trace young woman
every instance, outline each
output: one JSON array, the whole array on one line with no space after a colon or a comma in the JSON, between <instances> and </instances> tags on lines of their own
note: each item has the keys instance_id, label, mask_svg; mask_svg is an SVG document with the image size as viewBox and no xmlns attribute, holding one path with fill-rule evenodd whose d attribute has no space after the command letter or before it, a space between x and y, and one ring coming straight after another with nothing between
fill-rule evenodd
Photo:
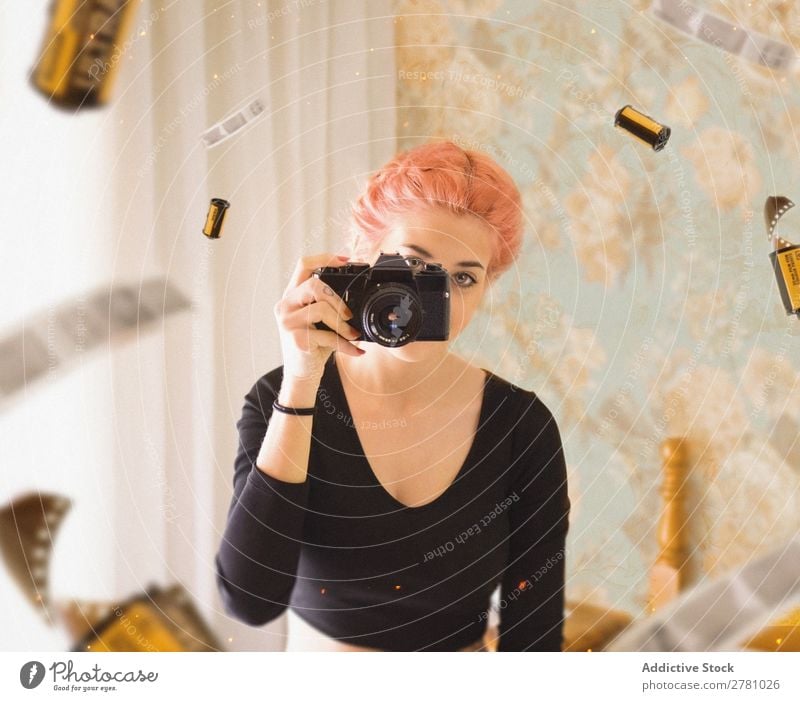
<instances>
[{"instance_id":1,"label":"young woman","mask_svg":"<svg viewBox=\"0 0 800 701\"><path fill-rule=\"evenodd\" d=\"M234 467L234 493L216 561L218 588L228 615L257 627L289 610L289 650L412 651L484 650L490 595L500 585L497 651L560 651L562 643L565 555L570 506L562 444L555 418L537 395L459 357L448 347L469 322L493 282L512 265L521 247L522 223L519 192L508 174L487 155L443 141L400 153L373 176L354 207L353 261L374 264L382 251L439 263L450 277L450 333L448 341L416 341L394 348L363 340L347 321L352 318L345 301L311 273L316 267L344 265L342 258L326 254L302 258L275 309L284 363L260 378L247 395L238 428L240 444Z\"/></svg>"}]
</instances>

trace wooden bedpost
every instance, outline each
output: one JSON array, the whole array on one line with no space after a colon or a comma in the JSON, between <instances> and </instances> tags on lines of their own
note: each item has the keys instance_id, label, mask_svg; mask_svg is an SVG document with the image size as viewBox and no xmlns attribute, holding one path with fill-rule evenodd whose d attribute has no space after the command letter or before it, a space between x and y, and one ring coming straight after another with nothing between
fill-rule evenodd
<instances>
[{"instance_id":1,"label":"wooden bedpost","mask_svg":"<svg viewBox=\"0 0 800 701\"><path fill-rule=\"evenodd\" d=\"M650 572L647 612L652 613L671 601L690 583L688 563L690 550L689 533L686 510L686 488L690 466L688 445L685 438L667 438L661 444L661 453L664 476L661 491L664 505L658 527L659 554Z\"/></svg>"}]
</instances>

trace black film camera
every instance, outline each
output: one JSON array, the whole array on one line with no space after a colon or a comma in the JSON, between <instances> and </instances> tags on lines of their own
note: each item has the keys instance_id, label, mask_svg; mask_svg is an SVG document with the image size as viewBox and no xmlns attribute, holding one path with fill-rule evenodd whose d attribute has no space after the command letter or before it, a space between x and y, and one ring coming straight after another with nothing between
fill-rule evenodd
<instances>
[{"instance_id":1,"label":"black film camera","mask_svg":"<svg viewBox=\"0 0 800 701\"><path fill-rule=\"evenodd\" d=\"M449 338L450 316L450 299L449 276L439 263L427 263L414 256L403 256L398 253L385 254L381 251L375 265L371 267L365 263L348 263L343 266L321 266L311 273L331 287L344 301L352 312L354 317L346 322L361 333L361 340L374 342L387 347L398 347L414 341L444 341ZM332 330L323 322L315 322L315 327L324 330Z\"/></svg>"}]
</instances>

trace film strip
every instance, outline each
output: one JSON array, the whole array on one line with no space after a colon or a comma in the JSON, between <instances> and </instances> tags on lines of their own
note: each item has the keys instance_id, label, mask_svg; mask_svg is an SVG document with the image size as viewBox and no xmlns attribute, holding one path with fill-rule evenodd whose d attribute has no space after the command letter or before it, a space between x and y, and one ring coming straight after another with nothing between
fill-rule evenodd
<instances>
[{"instance_id":1,"label":"film strip","mask_svg":"<svg viewBox=\"0 0 800 701\"><path fill-rule=\"evenodd\" d=\"M107 103L118 68L117 61L112 60L112 53L129 31L139 3L132 0L51 0L49 21L38 59L30 74L30 81L34 88L54 105L61 108L95 107Z\"/></svg>"},{"instance_id":2,"label":"film strip","mask_svg":"<svg viewBox=\"0 0 800 701\"><path fill-rule=\"evenodd\" d=\"M767 198L764 208L764 215L768 238L776 250L793 245L789 242L775 234L775 230L778 222L783 215L790 209L794 207L794 203L788 198L784 196L772 196Z\"/></svg>"},{"instance_id":3,"label":"film strip","mask_svg":"<svg viewBox=\"0 0 800 701\"><path fill-rule=\"evenodd\" d=\"M50 603L48 574L54 541L64 517L72 505L67 497L51 494L41 494L37 492L24 494L0 510L0 551L10 575L32 606L45 616L54 617L55 612Z\"/></svg>"},{"instance_id":4,"label":"film strip","mask_svg":"<svg viewBox=\"0 0 800 701\"><path fill-rule=\"evenodd\" d=\"M800 245L796 245L777 235L776 228L779 221L788 210L794 207L794 203L788 198L784 196L771 196L766 199L764 207L764 217L767 234L773 248L769 255L772 264L780 294L787 315L797 315L800 319Z\"/></svg>"},{"instance_id":5,"label":"film strip","mask_svg":"<svg viewBox=\"0 0 800 701\"><path fill-rule=\"evenodd\" d=\"M72 642L71 651L120 652L175 651L192 652L223 651L223 647L194 606L188 593L181 585L176 584L164 589L153 584L144 591L121 602L97 602L77 600L51 601L50 594L49 572L54 542L64 518L72 506L71 500L63 495L31 492L17 498L0 510L0 553L11 576L25 597L50 625L59 624L65 627Z\"/></svg>"},{"instance_id":6,"label":"film strip","mask_svg":"<svg viewBox=\"0 0 800 701\"><path fill-rule=\"evenodd\" d=\"M86 619L85 632L74 644L71 651L102 652L216 652L225 650L222 645L192 603L188 592L179 584L164 589L152 583L144 592L112 605L98 618ZM74 617L77 610L82 616L84 609L73 605L63 613Z\"/></svg>"},{"instance_id":7,"label":"film strip","mask_svg":"<svg viewBox=\"0 0 800 701\"><path fill-rule=\"evenodd\" d=\"M696 7L685 0L654 0L650 8L653 15L681 32L743 59L750 64L775 71L788 72L797 67L797 56L793 47L789 45L732 23L726 19Z\"/></svg>"},{"instance_id":8,"label":"film strip","mask_svg":"<svg viewBox=\"0 0 800 701\"><path fill-rule=\"evenodd\" d=\"M207 148L217 146L258 119L265 112L265 106L261 98L256 98L243 108L230 114L208 129L200 135Z\"/></svg>"},{"instance_id":9,"label":"film strip","mask_svg":"<svg viewBox=\"0 0 800 701\"><path fill-rule=\"evenodd\" d=\"M153 278L139 285L122 284L95 291L86 298L82 297L26 319L22 329L0 338L0 354L3 358L0 368L0 404L33 382L75 359L80 353L91 349L110 339L124 336L126 331L152 325L166 316L188 308L190 301L163 278Z\"/></svg>"}]
</instances>

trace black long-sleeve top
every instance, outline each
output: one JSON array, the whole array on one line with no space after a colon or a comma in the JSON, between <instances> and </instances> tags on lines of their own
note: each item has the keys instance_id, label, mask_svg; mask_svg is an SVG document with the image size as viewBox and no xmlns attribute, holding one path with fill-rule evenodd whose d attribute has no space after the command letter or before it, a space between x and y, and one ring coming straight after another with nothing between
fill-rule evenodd
<instances>
[{"instance_id":1,"label":"black long-sleeve top","mask_svg":"<svg viewBox=\"0 0 800 701\"><path fill-rule=\"evenodd\" d=\"M491 595L500 583L498 651L559 651L562 647L565 557L570 505L562 444L555 418L536 394L487 371L478 429L466 460L449 488L433 501L415 508L401 504L381 485L363 452L342 386L333 352L326 364L316 397L307 478L302 484L272 478L255 465L282 381L282 365L262 376L247 394L237 427L240 441L234 465L233 494L225 530L215 559L218 588L227 614L254 627L276 619L288 606L311 625L334 639L387 651L455 651L481 638L486 629Z\"/></svg>"}]
</instances>

